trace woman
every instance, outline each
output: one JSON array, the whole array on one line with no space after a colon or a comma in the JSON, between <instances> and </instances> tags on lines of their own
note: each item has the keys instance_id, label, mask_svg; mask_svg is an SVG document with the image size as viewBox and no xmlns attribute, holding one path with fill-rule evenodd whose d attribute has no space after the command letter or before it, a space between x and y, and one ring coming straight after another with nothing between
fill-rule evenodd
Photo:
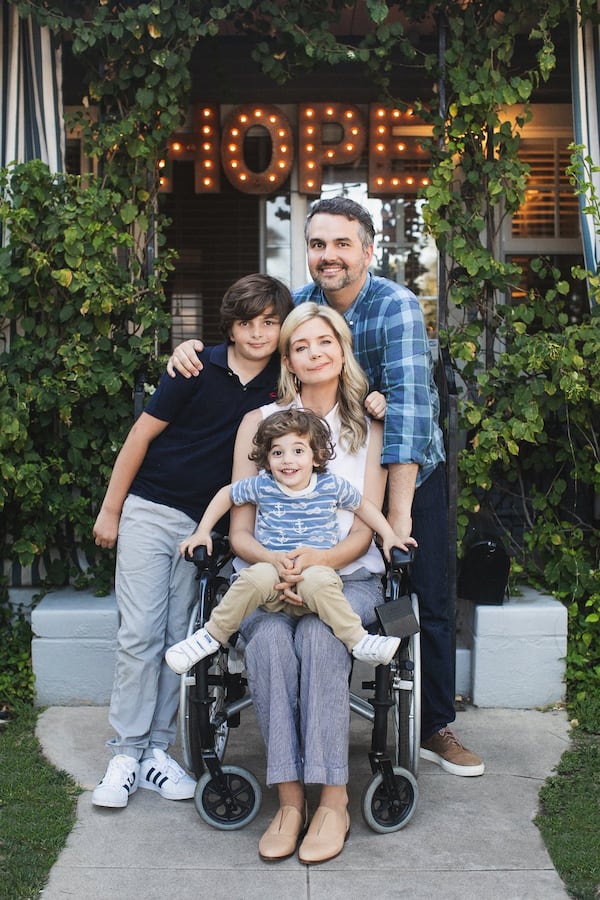
<instances>
[{"instance_id":1,"label":"woman","mask_svg":"<svg viewBox=\"0 0 600 900\"><path fill-rule=\"evenodd\" d=\"M267 749L267 784L277 785L280 808L258 845L262 859L281 860L293 854L306 824L305 783L322 784L319 806L299 849L300 862L315 863L332 858L342 850L350 825L347 807L350 655L344 646L314 614L297 618L257 610L240 629L246 644L246 669L259 724ZM380 508L383 502L386 474L380 463L382 427L366 418L362 407L369 388L366 378L352 354L351 333L344 319L329 307L305 302L289 314L282 326L279 345L282 361L279 401L246 414L238 431L234 456L233 480L253 475L257 471L248 457L259 421L277 409L295 405L310 409L328 421L336 444L336 454L328 469L346 478ZM280 589L289 603L302 603L294 589L305 566L328 565L339 571L348 601L366 625L375 619L374 608L384 601L381 577L385 566L368 527L345 511L338 512L339 543L328 551L299 546L293 553L267 552L254 537L254 507L243 506L232 512L230 539L237 555L247 563L266 561L275 565L281 577Z\"/></svg>"}]
</instances>

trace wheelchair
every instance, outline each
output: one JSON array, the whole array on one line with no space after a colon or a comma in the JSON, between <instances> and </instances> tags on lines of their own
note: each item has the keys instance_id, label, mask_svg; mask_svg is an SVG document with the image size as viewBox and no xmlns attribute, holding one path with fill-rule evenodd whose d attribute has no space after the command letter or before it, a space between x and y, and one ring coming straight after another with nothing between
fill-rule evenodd
<instances>
[{"instance_id":1,"label":"wheelchair","mask_svg":"<svg viewBox=\"0 0 600 900\"><path fill-rule=\"evenodd\" d=\"M372 724L371 745L368 755L372 775L362 792L361 805L364 821L377 833L395 832L406 826L414 813L418 798L417 780L420 744L420 708L421 682L418 597L411 591L410 570L413 553L393 548L385 579L385 602L376 610L378 622L370 629L401 637L401 644L391 664L376 666L374 680L362 682L362 694L350 691L350 710ZM239 726L241 712L252 704L239 652L223 646L218 653L202 660L180 679L179 735L184 765L198 779L194 800L199 816L208 824L220 830L236 830L248 824L258 815L263 795L255 775L244 768L223 763L230 729ZM203 626L230 584L222 571L231 557L228 538L213 533L213 554L209 557L204 546L195 548L192 559L197 568L198 594L189 622L187 636ZM393 733L389 737L390 719Z\"/></svg>"}]
</instances>

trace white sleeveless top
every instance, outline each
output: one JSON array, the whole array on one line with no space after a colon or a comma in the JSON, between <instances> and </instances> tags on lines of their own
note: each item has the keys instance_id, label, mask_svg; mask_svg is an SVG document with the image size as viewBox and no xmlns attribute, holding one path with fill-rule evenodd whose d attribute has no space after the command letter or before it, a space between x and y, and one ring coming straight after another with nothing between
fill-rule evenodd
<instances>
[{"instance_id":1,"label":"white sleeveless top","mask_svg":"<svg viewBox=\"0 0 600 900\"><path fill-rule=\"evenodd\" d=\"M336 453L335 457L327 465L328 471L345 478L363 494L366 470L368 439L370 431L370 420L366 416L367 428L367 442L355 453L349 453L340 448L339 439L341 425L337 405L324 417L330 428ZM365 554L338 571L340 575L347 575L362 567L374 574L384 574L385 566L381 553L373 541ZM354 512L341 509L336 512L338 524L338 536L340 541L347 536L354 522ZM260 407L263 419L275 412L292 407L303 408L299 399L285 406L273 403Z\"/></svg>"}]
</instances>

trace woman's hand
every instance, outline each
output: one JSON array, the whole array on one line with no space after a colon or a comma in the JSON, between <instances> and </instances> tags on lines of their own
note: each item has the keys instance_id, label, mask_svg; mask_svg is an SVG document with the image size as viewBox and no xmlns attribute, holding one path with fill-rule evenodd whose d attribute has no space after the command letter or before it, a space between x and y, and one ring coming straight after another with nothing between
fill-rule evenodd
<instances>
[{"instance_id":1,"label":"woman's hand","mask_svg":"<svg viewBox=\"0 0 600 900\"><path fill-rule=\"evenodd\" d=\"M387 402L385 396L377 390L369 393L365 399L364 404L365 410L372 418L380 420L384 419L387 406Z\"/></svg>"},{"instance_id":2,"label":"woman's hand","mask_svg":"<svg viewBox=\"0 0 600 900\"><path fill-rule=\"evenodd\" d=\"M171 377L175 377L176 372L187 378L198 375L203 366L197 355L196 351L201 352L204 348L204 344L198 340L192 339L181 343L174 349L167 363L167 372Z\"/></svg>"}]
</instances>

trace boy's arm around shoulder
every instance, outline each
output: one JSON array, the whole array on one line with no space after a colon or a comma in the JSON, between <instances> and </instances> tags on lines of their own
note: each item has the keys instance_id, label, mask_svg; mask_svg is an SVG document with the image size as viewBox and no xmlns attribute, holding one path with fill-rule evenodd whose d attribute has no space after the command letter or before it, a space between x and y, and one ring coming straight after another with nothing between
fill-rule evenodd
<instances>
[{"instance_id":1,"label":"boy's arm around shoulder","mask_svg":"<svg viewBox=\"0 0 600 900\"><path fill-rule=\"evenodd\" d=\"M93 533L96 545L105 548L113 548L117 539L119 522L123 504L132 483L144 459L150 443L167 428L168 422L156 418L143 411L129 432L115 462L104 499L93 529Z\"/></svg>"}]
</instances>

